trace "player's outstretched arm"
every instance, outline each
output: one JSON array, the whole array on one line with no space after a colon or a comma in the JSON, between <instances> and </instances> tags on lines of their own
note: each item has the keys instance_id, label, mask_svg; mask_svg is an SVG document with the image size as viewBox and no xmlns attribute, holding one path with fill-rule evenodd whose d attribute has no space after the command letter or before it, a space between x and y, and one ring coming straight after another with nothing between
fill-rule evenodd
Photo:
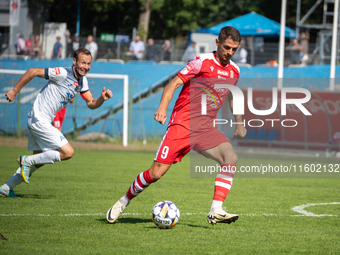
<instances>
[{"instance_id":1,"label":"player's outstretched arm","mask_svg":"<svg viewBox=\"0 0 340 255\"><path fill-rule=\"evenodd\" d=\"M45 78L45 69L43 68L30 68L28 71L21 76L15 85L13 89L9 90L5 95L8 101L10 102L14 101L14 100L16 96L23 87L28 83L35 77Z\"/></svg>"},{"instance_id":2,"label":"player's outstretched arm","mask_svg":"<svg viewBox=\"0 0 340 255\"><path fill-rule=\"evenodd\" d=\"M160 104L158 110L155 112L154 119L160 123L163 124L165 123L167 117L166 112L168 106L173 96L175 90L183 84L183 82L177 75L165 88L163 92Z\"/></svg>"},{"instance_id":3,"label":"player's outstretched arm","mask_svg":"<svg viewBox=\"0 0 340 255\"><path fill-rule=\"evenodd\" d=\"M113 96L113 94L110 89L105 89L105 87L104 87L99 98L95 99L91 96L90 98L86 99L86 101L88 108L93 109L95 109L99 107L107 100Z\"/></svg>"},{"instance_id":4,"label":"player's outstretched arm","mask_svg":"<svg viewBox=\"0 0 340 255\"><path fill-rule=\"evenodd\" d=\"M235 119L236 122L241 124L236 124L236 127L234 133L234 138L237 139L242 140L245 136L247 132L246 128L240 123L244 123L242 121L242 115L234 115ZM231 91L228 95L228 99L230 108L233 113L233 97Z\"/></svg>"}]
</instances>

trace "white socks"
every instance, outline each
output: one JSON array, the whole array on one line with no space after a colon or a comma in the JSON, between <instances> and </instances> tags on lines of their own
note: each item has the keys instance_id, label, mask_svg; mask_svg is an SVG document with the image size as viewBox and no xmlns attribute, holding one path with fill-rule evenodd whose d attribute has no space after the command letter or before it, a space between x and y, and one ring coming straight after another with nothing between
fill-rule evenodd
<instances>
[{"instance_id":1,"label":"white socks","mask_svg":"<svg viewBox=\"0 0 340 255\"><path fill-rule=\"evenodd\" d=\"M130 202L130 201L126 195L126 194L122 197L121 197L119 201L123 204L127 206Z\"/></svg>"},{"instance_id":2,"label":"white socks","mask_svg":"<svg viewBox=\"0 0 340 255\"><path fill-rule=\"evenodd\" d=\"M221 201L213 200L210 211L210 213L212 213L219 209L222 209L223 201Z\"/></svg>"},{"instance_id":3,"label":"white socks","mask_svg":"<svg viewBox=\"0 0 340 255\"><path fill-rule=\"evenodd\" d=\"M7 191L8 190L13 190L14 187L19 184L23 181L23 179L21 175L21 168L19 167L14 175L8 180L6 184L2 185L1 188Z\"/></svg>"},{"instance_id":4,"label":"white socks","mask_svg":"<svg viewBox=\"0 0 340 255\"><path fill-rule=\"evenodd\" d=\"M42 164L52 164L57 161L61 161L59 152L55 150L51 150L49 151L48 151L30 156L26 156L25 161L29 164L33 165Z\"/></svg>"},{"instance_id":5,"label":"white socks","mask_svg":"<svg viewBox=\"0 0 340 255\"><path fill-rule=\"evenodd\" d=\"M57 161L61 161L59 152L55 150L52 150L37 154L31 156L27 156L26 155L25 162L31 165L31 169L30 174L31 174L38 168L34 167L34 165L43 164L52 164ZM16 185L20 184L23 180L21 173L21 168L19 167L16 172L5 184L1 186L1 188L7 191L8 190L13 190Z\"/></svg>"}]
</instances>

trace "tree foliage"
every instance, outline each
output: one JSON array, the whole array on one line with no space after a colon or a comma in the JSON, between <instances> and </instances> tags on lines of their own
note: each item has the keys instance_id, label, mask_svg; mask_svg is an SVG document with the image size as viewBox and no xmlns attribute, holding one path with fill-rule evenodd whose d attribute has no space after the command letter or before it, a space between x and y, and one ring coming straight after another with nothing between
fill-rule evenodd
<instances>
[{"instance_id":1,"label":"tree foliage","mask_svg":"<svg viewBox=\"0 0 340 255\"><path fill-rule=\"evenodd\" d=\"M157 39L166 38L173 38L179 36L185 36L190 32L194 31L200 28L207 28L225 21L248 13L254 11L273 20L280 22L281 10L281 1L255 0L240 0L236 1L216 0L151 0L151 11L149 27L149 36ZM132 29L138 26L140 13L145 9L145 0L81 0L81 35L85 36L92 33L94 25L97 29L97 34L104 32L108 33L123 34L132 34ZM66 22L68 27L72 34L76 32L77 10L77 0L29 0L36 4L40 2L47 2L51 5L49 17L49 22ZM297 0L288 0L287 9L287 25L295 29ZM321 23L322 15L322 3L312 16L308 19L306 23ZM302 0L301 13L301 19L316 1L317 0Z\"/></svg>"}]
</instances>

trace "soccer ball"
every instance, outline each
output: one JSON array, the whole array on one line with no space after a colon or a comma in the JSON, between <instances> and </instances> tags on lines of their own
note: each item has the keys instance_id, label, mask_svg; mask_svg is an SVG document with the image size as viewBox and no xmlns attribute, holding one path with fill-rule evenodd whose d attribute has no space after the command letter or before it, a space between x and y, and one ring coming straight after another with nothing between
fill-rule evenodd
<instances>
[{"instance_id":1,"label":"soccer ball","mask_svg":"<svg viewBox=\"0 0 340 255\"><path fill-rule=\"evenodd\" d=\"M169 229L175 226L179 220L180 218L180 212L177 206L173 203L169 201L161 201L154 206L152 212L152 219L154 223L158 228L163 229Z\"/></svg>"}]
</instances>

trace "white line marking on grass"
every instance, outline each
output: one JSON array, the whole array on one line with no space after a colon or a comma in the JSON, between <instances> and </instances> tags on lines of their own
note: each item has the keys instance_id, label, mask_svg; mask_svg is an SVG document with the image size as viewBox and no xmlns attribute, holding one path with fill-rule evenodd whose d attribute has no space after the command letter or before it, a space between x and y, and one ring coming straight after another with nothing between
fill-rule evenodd
<instances>
[{"instance_id":1,"label":"white line marking on grass","mask_svg":"<svg viewBox=\"0 0 340 255\"><path fill-rule=\"evenodd\" d=\"M336 202L332 203L328 203L312 204L303 205L292 208L293 211L303 214L301 215L296 215L274 214L261 213L257 214L239 214L240 216L253 217L261 217L265 216L266 217L272 216L287 217L291 217L306 216L313 217L330 216L339 217L336 215L329 215L325 214L321 215L318 215L302 210L306 207L317 205L319 205L340 204L340 202ZM60 217L64 217L95 216L104 216L107 214L103 213L89 213L85 214L75 213L72 213L68 214L59 214L55 215L51 214L0 214L0 217L22 217L27 216L32 217L56 217L56 216ZM120 215L127 216L147 216L152 214L150 213L123 213ZM181 215L191 216L194 215L207 215L207 213L199 212L197 213L181 213Z\"/></svg>"},{"instance_id":2,"label":"white line marking on grass","mask_svg":"<svg viewBox=\"0 0 340 255\"><path fill-rule=\"evenodd\" d=\"M334 202L332 203L322 203L308 204L304 205L296 206L292 208L291 209L296 212L301 214L303 215L295 215L298 216L305 216L320 217L329 216L333 216L337 217L337 215L321 214L316 214L309 212L305 210L304 209L304 208L312 206L321 205L335 205L340 204L340 202Z\"/></svg>"}]
</instances>

